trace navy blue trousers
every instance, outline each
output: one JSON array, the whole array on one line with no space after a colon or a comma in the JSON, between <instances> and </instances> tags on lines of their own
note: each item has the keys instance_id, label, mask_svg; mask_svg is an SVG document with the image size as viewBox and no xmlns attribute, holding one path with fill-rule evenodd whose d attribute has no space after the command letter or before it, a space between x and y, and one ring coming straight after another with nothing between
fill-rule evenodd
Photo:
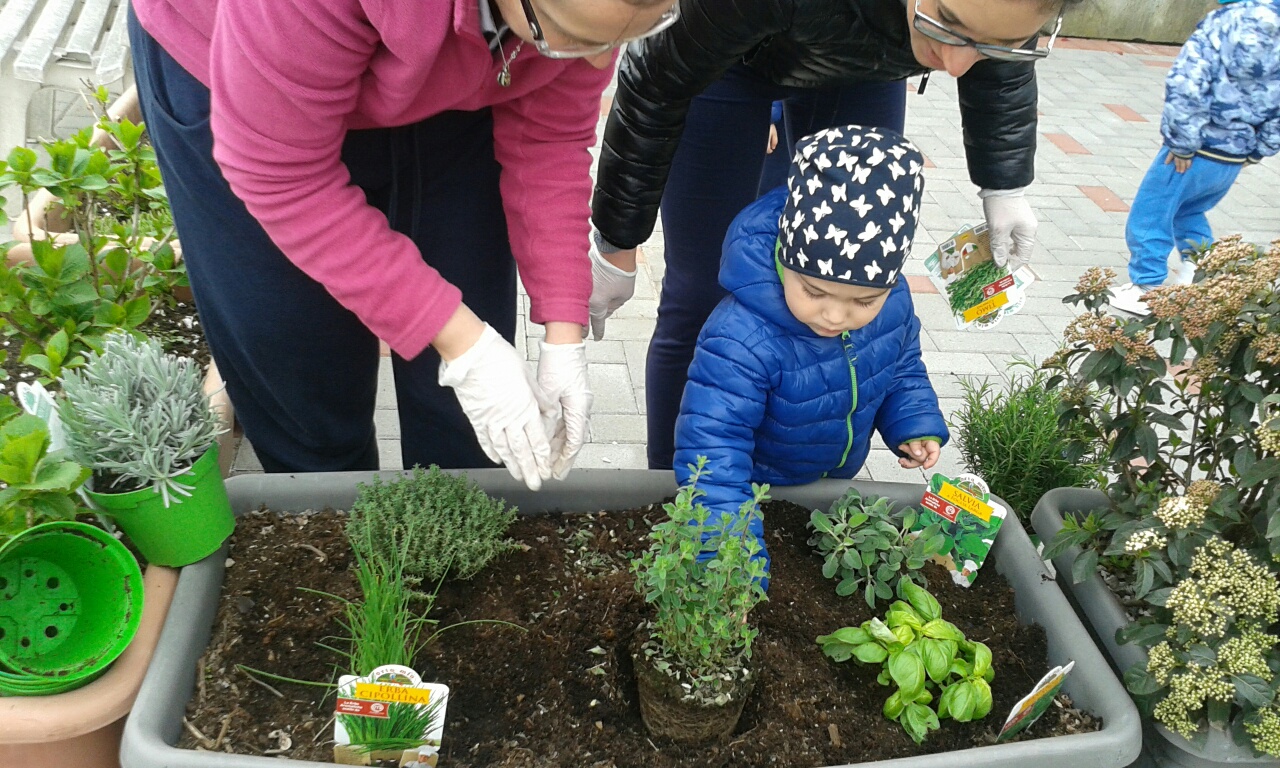
<instances>
[{"instance_id":1,"label":"navy blue trousers","mask_svg":"<svg viewBox=\"0 0 1280 768\"><path fill-rule=\"evenodd\" d=\"M723 242L731 221L763 191L785 182L788 162L797 139L830 126L856 124L904 130L906 81L861 83L830 89L785 88L763 80L739 64L693 100L662 199L661 210L666 263L656 329L648 350L646 373L648 460L651 469L672 469L674 449L674 427L699 331L725 293L717 281ZM784 100L784 130L779 130L778 159L764 172L771 105L774 100Z\"/></svg>"},{"instance_id":2,"label":"navy blue trousers","mask_svg":"<svg viewBox=\"0 0 1280 768\"><path fill-rule=\"evenodd\" d=\"M208 89L182 68L130 15L129 34L142 109L167 189L201 323L244 432L268 472L377 470L379 461L374 422L380 342L356 317L284 256L228 186L212 156ZM508 340L513 340L516 320L516 272L499 191L499 166L493 154L492 119L488 111L450 112L404 127L348 132L341 158L370 203L384 213L392 228L412 238L432 266L462 291L464 302ZM411 361L393 355L403 466L490 467L451 389L437 385L439 357L430 347ZM378 269L378 255L370 253L367 269ZM332 232L336 248L344 233Z\"/></svg>"}]
</instances>

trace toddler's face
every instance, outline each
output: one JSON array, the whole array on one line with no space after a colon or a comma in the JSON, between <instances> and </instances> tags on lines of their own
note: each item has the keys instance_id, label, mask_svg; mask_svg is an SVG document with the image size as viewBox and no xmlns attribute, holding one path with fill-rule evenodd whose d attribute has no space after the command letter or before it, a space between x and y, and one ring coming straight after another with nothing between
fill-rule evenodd
<instances>
[{"instance_id":1,"label":"toddler's face","mask_svg":"<svg viewBox=\"0 0 1280 768\"><path fill-rule=\"evenodd\" d=\"M834 337L866 326L880 313L891 289L850 285L818 279L784 268L782 281L786 303L793 316L820 336Z\"/></svg>"}]
</instances>

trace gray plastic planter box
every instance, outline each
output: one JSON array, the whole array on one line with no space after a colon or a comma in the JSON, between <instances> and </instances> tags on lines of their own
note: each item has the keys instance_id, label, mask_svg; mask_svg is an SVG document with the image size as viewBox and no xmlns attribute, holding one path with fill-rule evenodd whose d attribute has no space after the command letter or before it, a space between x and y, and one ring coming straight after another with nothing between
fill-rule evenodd
<instances>
[{"instance_id":1,"label":"gray plastic planter box","mask_svg":"<svg viewBox=\"0 0 1280 768\"><path fill-rule=\"evenodd\" d=\"M1079 612L1109 656L1115 670L1119 675L1135 664L1145 665L1148 657L1145 649L1137 645L1116 643L1116 632L1129 623L1124 607L1098 575L1078 584L1072 584L1071 565L1080 550L1074 547L1053 560L1063 585L1069 592ZM1249 766L1253 768L1280 768L1280 760L1269 757L1255 757L1251 749L1237 745L1227 734L1211 728L1204 746L1199 747L1155 722L1147 719L1144 730L1146 735L1143 759L1134 765L1188 768L1211 768L1219 766ZM1108 498L1101 491L1073 488L1059 488L1051 491L1040 499L1031 517L1033 528L1046 544L1062 529L1064 516L1082 515L1109 506Z\"/></svg>"},{"instance_id":2,"label":"gray plastic planter box","mask_svg":"<svg viewBox=\"0 0 1280 768\"><path fill-rule=\"evenodd\" d=\"M859 765L893 768L1121 768L1137 758L1141 742L1140 720L1131 700L1044 566L1020 525L1005 525L995 544L999 570L1015 588L1018 614L1024 621L1039 623L1047 630L1050 664L1077 663L1064 688L1078 706L1103 718L1102 731ZM183 714L194 689L197 664L209 641L223 577L225 552L184 568L163 634L125 730L121 756L124 768L281 768L281 759L177 749ZM673 473L638 470L575 470L568 481L552 483L536 495L511 479L503 469L469 472L484 489L518 506L523 515L551 511L578 512L631 508L669 498L675 491ZM264 505L278 511L349 507L354 499L356 483L372 478L367 473L339 473L323 475L262 475L234 477L226 483L236 514ZM826 508L849 484L825 480L809 486L775 489L774 496L808 506ZM903 503L919 503L923 486L858 482L859 490L887 496ZM292 765L320 766L324 764L284 760Z\"/></svg>"}]
</instances>

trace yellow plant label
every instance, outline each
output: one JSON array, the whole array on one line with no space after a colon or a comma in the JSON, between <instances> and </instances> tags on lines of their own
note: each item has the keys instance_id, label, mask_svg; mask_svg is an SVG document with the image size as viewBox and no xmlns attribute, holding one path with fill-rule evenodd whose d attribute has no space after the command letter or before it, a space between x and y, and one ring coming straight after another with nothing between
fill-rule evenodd
<instances>
[{"instance_id":1,"label":"yellow plant label","mask_svg":"<svg viewBox=\"0 0 1280 768\"><path fill-rule=\"evenodd\" d=\"M947 501L979 518L985 522L989 522L994 511L992 507L974 496L949 483L943 483L938 495Z\"/></svg>"},{"instance_id":2,"label":"yellow plant label","mask_svg":"<svg viewBox=\"0 0 1280 768\"><path fill-rule=\"evenodd\" d=\"M373 701L406 703L420 705L427 705L430 700L431 691L427 689L400 685L377 683L357 683L355 687L354 698L362 700Z\"/></svg>"},{"instance_id":3,"label":"yellow plant label","mask_svg":"<svg viewBox=\"0 0 1280 768\"><path fill-rule=\"evenodd\" d=\"M970 308L963 313L963 318L965 322L971 322L995 311L1009 302L1009 297L1007 291L1002 291L991 298L980 303Z\"/></svg>"}]
</instances>

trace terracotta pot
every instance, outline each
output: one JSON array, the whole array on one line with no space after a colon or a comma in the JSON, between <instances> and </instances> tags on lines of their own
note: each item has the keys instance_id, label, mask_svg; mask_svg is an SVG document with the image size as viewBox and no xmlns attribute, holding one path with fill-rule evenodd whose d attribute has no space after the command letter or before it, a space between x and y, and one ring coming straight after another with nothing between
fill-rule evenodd
<instances>
[{"instance_id":1,"label":"terracotta pot","mask_svg":"<svg viewBox=\"0 0 1280 768\"><path fill-rule=\"evenodd\" d=\"M678 681L655 667L643 651L641 645L642 639L638 639L632 650L632 658L638 689L641 714L646 727L651 734L689 745L723 741L731 735L740 718L746 702L755 685L755 678L748 670L746 678L736 683L728 701L722 705L708 705L685 699L683 689Z\"/></svg>"},{"instance_id":2,"label":"terracotta pot","mask_svg":"<svg viewBox=\"0 0 1280 768\"><path fill-rule=\"evenodd\" d=\"M144 579L144 605L139 629L132 643L104 675L83 688L55 696L0 698L0 767L11 768L75 764L78 768L119 768L119 749L125 718L131 709L157 644L178 580L179 571L152 565L147 569Z\"/></svg>"}]
</instances>

